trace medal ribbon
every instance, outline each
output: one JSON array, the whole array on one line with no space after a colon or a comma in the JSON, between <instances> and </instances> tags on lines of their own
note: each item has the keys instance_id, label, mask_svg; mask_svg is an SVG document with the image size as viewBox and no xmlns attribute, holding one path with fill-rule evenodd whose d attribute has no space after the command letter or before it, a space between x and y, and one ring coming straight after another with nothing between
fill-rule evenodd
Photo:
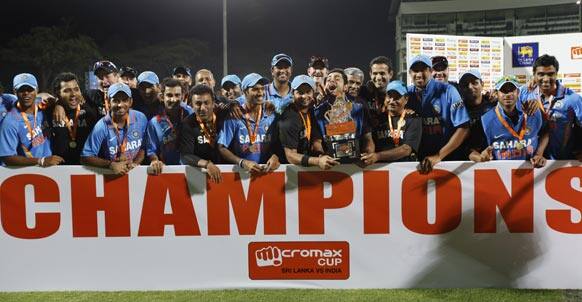
<instances>
[{"instance_id":1,"label":"medal ribbon","mask_svg":"<svg viewBox=\"0 0 582 302\"><path fill-rule=\"evenodd\" d=\"M31 125L29 121L27 114L21 109L20 102L19 104L18 102L17 107L20 111L22 117L28 130L30 137L31 145L34 138L34 130L35 128L36 130L37 116L38 108L35 104L34 106L34 115L33 113L34 119L34 129ZM33 157L32 154L28 148L23 144L21 144L22 148L25 153L26 157L31 158Z\"/></svg>"},{"instance_id":2,"label":"medal ribbon","mask_svg":"<svg viewBox=\"0 0 582 302\"><path fill-rule=\"evenodd\" d=\"M116 133L117 143L117 157L114 159L118 159L121 155L125 153L126 149L128 133L129 131L130 121L129 112L126 116L125 123L123 128L125 129L122 142L121 145L119 144L120 138L119 133L119 129L116 124L114 124L114 128ZM113 124L113 119L112 122Z\"/></svg>"},{"instance_id":3,"label":"medal ribbon","mask_svg":"<svg viewBox=\"0 0 582 302\"><path fill-rule=\"evenodd\" d=\"M537 104L542 113L543 116L545 120L549 120L549 117L550 111L552 108L554 104L554 97L553 95L548 98L549 105L550 104L548 109L546 110L541 100L541 97L537 99Z\"/></svg>"},{"instance_id":4,"label":"medal ribbon","mask_svg":"<svg viewBox=\"0 0 582 302\"><path fill-rule=\"evenodd\" d=\"M254 131L251 131L250 119L250 115L248 112L248 108L246 114L245 112L246 126L247 130L249 134L250 140L251 145L255 143L262 115L262 106L259 106L259 109L257 118L255 122L255 127Z\"/></svg>"},{"instance_id":5,"label":"medal ribbon","mask_svg":"<svg viewBox=\"0 0 582 302\"><path fill-rule=\"evenodd\" d=\"M305 127L306 135L308 142L310 141L311 133L311 126L310 115L311 114L307 113L307 119L304 118L302 113L300 111L299 114L302 120L304 127Z\"/></svg>"},{"instance_id":6,"label":"medal ribbon","mask_svg":"<svg viewBox=\"0 0 582 302\"><path fill-rule=\"evenodd\" d=\"M80 112L80 103L76 108L73 122L73 126L70 125L70 121L66 115L65 116L65 123L69 133L70 139L72 142L76 141L76 135L78 127L78 119Z\"/></svg>"},{"instance_id":7,"label":"medal ribbon","mask_svg":"<svg viewBox=\"0 0 582 302\"><path fill-rule=\"evenodd\" d=\"M498 119L501 123L510 133L513 136L521 141L525 135L526 131L527 119L527 114L524 113L523 116L522 125L519 134L513 129L501 115L499 110L499 106L496 106L495 111Z\"/></svg>"},{"instance_id":8,"label":"medal ribbon","mask_svg":"<svg viewBox=\"0 0 582 302\"><path fill-rule=\"evenodd\" d=\"M395 145L399 145L400 137L400 133L403 123L406 112L407 111L403 110L400 117L398 122L396 131L394 131L394 130L390 113L387 113L388 118L388 122L390 130L390 136L393 140Z\"/></svg>"},{"instance_id":9,"label":"medal ribbon","mask_svg":"<svg viewBox=\"0 0 582 302\"><path fill-rule=\"evenodd\" d=\"M211 126L207 129L205 124L197 115L196 118L199 125L202 130L204 136L209 142L211 146L214 146L215 135L216 131L216 118L215 114L213 114L211 122Z\"/></svg>"},{"instance_id":10,"label":"medal ribbon","mask_svg":"<svg viewBox=\"0 0 582 302\"><path fill-rule=\"evenodd\" d=\"M109 104L108 89L104 89L104 101L105 113L106 115L109 114Z\"/></svg>"}]
</instances>

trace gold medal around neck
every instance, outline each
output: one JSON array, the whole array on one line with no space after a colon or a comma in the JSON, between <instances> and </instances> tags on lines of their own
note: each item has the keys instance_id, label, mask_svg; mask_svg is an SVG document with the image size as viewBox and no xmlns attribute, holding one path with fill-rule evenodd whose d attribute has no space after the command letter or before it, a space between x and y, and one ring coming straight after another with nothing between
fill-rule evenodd
<instances>
[{"instance_id":1,"label":"gold medal around neck","mask_svg":"<svg viewBox=\"0 0 582 302\"><path fill-rule=\"evenodd\" d=\"M519 150L523 149L524 146L523 145L521 142L517 142L516 145L516 149Z\"/></svg>"},{"instance_id":2,"label":"gold medal around neck","mask_svg":"<svg viewBox=\"0 0 582 302\"><path fill-rule=\"evenodd\" d=\"M76 141L71 140L69 143L69 147L73 149L74 149L78 146L77 145Z\"/></svg>"},{"instance_id":3,"label":"gold medal around neck","mask_svg":"<svg viewBox=\"0 0 582 302\"><path fill-rule=\"evenodd\" d=\"M252 153L256 153L260 150L259 149L257 144L251 144L249 147L249 151Z\"/></svg>"}]
</instances>

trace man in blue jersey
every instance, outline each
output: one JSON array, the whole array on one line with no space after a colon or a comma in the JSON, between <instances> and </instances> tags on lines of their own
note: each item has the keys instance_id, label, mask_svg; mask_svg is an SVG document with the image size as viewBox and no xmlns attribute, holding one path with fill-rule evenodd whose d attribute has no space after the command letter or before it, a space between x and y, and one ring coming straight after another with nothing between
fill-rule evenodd
<instances>
[{"instance_id":1,"label":"man in blue jersey","mask_svg":"<svg viewBox=\"0 0 582 302\"><path fill-rule=\"evenodd\" d=\"M160 91L159 78L154 72L150 71L143 71L138 77L138 81L139 101L133 102L133 109L141 112L145 115L148 120L155 116L162 110L163 106L160 101L159 97Z\"/></svg>"},{"instance_id":2,"label":"man in blue jersey","mask_svg":"<svg viewBox=\"0 0 582 302\"><path fill-rule=\"evenodd\" d=\"M42 167L46 167L60 164L64 161L60 156L52 155L49 136L50 129L45 117L45 113L39 109L35 102L38 90L37 80L32 74L22 73L14 77L13 82L14 93L16 94L17 100L15 105L3 120L0 126L0 158L5 165L12 166L30 166L37 165Z\"/></svg>"},{"instance_id":3,"label":"man in blue jersey","mask_svg":"<svg viewBox=\"0 0 582 302\"><path fill-rule=\"evenodd\" d=\"M536 111L533 115L529 116L516 106L519 94L517 80L513 77L503 77L496 84L498 104L494 109L490 110L481 117L480 129L474 131L471 138L473 151L470 155L470 159L475 162L484 162L492 159L499 160L529 160L536 167L544 167L546 160L543 155L548 139L548 132L543 129L543 121L541 111Z\"/></svg>"},{"instance_id":4,"label":"man in blue jersey","mask_svg":"<svg viewBox=\"0 0 582 302\"><path fill-rule=\"evenodd\" d=\"M536 106L541 112L544 120L548 122L549 138L549 144L545 151L545 157L549 159L560 160L574 159L576 154L582 154L582 151L575 147L575 142L582 140L580 128L582 124L582 97L572 90L564 86L561 82L557 80L557 76L559 69L559 62L555 57L546 54L537 58L533 66L533 70L534 82L537 87L529 92L524 85L520 90L520 101L525 104L526 101L535 102Z\"/></svg>"},{"instance_id":5,"label":"man in blue jersey","mask_svg":"<svg viewBox=\"0 0 582 302\"><path fill-rule=\"evenodd\" d=\"M232 118L225 120L223 126L218 135L219 152L226 162L239 165L242 168L250 172L268 172L277 169L279 165L279 159L271 145L273 131L271 125L275 118L274 113L267 113L264 107L264 103L265 85L268 84L268 80L256 73L251 73L243 78L241 86L245 96L245 101L243 113L243 118Z\"/></svg>"},{"instance_id":6,"label":"man in blue jersey","mask_svg":"<svg viewBox=\"0 0 582 302\"><path fill-rule=\"evenodd\" d=\"M347 77L342 69L332 69L328 74L325 80L325 95L321 103L314 108L314 113L317 124L322 135L324 149L327 154L338 159L341 163L350 163L360 161L360 153L373 153L375 149L370 128L365 117L365 109L363 104L354 100L347 93Z\"/></svg>"},{"instance_id":7,"label":"man in blue jersey","mask_svg":"<svg viewBox=\"0 0 582 302\"><path fill-rule=\"evenodd\" d=\"M98 121L86 142L81 155L81 163L85 165L111 169L114 174L121 175L128 173L131 169L140 164L144 158L144 140L147 124L147 119L143 113L130 109L132 105L132 94L129 86L122 83L117 83L110 86L108 90L108 97L110 104L110 113Z\"/></svg>"},{"instance_id":8,"label":"man in blue jersey","mask_svg":"<svg viewBox=\"0 0 582 302\"><path fill-rule=\"evenodd\" d=\"M150 161L151 172L156 175L162 172L163 165L180 165L180 154L177 145L177 137L180 132L182 120L193 112L192 110L182 102L183 95L181 82L172 78L164 79L161 90L164 109L150 120L147 127L147 141L146 154Z\"/></svg>"},{"instance_id":9,"label":"man in blue jersey","mask_svg":"<svg viewBox=\"0 0 582 302\"><path fill-rule=\"evenodd\" d=\"M274 56L271 61L271 74L273 79L272 83L265 87L265 99L271 102L275 105L276 111L280 115L288 104L292 103L292 90L290 84L292 72L293 60L287 55L282 53Z\"/></svg>"},{"instance_id":10,"label":"man in blue jersey","mask_svg":"<svg viewBox=\"0 0 582 302\"><path fill-rule=\"evenodd\" d=\"M427 55L418 55L411 60L408 71L414 85L408 86L409 100L406 107L421 115L423 122L423 131L421 144L419 148L419 158L421 162L419 166L420 173L429 173L436 164L443 160L450 159L463 159L450 156L458 148L469 135L469 116L465 106L456 88L448 84L434 80L431 75L432 69L432 61Z\"/></svg>"}]
</instances>

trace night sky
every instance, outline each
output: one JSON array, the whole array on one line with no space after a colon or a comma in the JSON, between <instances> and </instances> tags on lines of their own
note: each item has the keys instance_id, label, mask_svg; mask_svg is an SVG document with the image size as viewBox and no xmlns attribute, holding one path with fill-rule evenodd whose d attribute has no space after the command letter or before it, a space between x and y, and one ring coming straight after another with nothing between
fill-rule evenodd
<instances>
[{"instance_id":1,"label":"night sky","mask_svg":"<svg viewBox=\"0 0 582 302\"><path fill-rule=\"evenodd\" d=\"M258 72L268 76L271 56L284 51L295 59L294 74L305 73L308 58L312 55L323 55L328 57L332 67L358 66L367 73L367 64L372 57L379 55L393 56L394 50L394 24L389 23L388 16L390 1L367 0L363 1L305 0L282 1L278 0L228 0L229 73L236 73L242 76L250 72ZM105 55L108 49L115 49L121 43L129 49L179 38L193 38L206 42L210 50L205 66L191 66L195 70L203 67L210 68L220 78L222 71L222 0L185 0L133 1L107 0L95 1L61 0L35 1L12 1L8 4L3 3L0 24L2 28L2 45L11 39L28 32L31 27L40 26L62 25L65 19L78 32L93 38ZM14 76L2 74L2 79Z\"/></svg>"}]
</instances>

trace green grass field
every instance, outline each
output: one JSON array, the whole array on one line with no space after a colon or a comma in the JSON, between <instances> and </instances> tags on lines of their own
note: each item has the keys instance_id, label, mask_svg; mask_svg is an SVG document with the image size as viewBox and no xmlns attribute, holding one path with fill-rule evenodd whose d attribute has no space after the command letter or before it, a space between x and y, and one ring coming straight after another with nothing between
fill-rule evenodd
<instances>
[{"instance_id":1,"label":"green grass field","mask_svg":"<svg viewBox=\"0 0 582 302\"><path fill-rule=\"evenodd\" d=\"M384 302L421 301L425 302L486 301L498 302L497 301L551 302L565 301L569 302L582 301L582 291L546 290L487 289L425 289L403 290L313 290L293 289L291 290L228 290L206 291L162 291L140 292L50 292L0 293L0 301L13 301L17 302L32 301L50 302L55 301L93 302L108 301L113 302L138 301L142 302L155 301L249 301L257 302L270 301L282 302L287 301L299 302L304 301L380 301Z\"/></svg>"}]
</instances>

